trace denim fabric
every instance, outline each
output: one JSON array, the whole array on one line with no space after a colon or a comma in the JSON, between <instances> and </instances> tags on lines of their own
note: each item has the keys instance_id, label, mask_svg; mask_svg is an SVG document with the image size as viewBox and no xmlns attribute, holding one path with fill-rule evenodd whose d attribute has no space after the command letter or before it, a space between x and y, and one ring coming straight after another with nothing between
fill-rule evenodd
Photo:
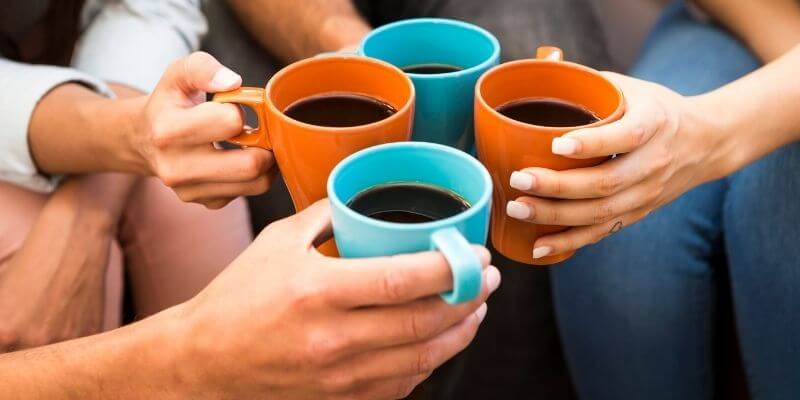
<instances>
[{"instance_id":1,"label":"denim fabric","mask_svg":"<svg viewBox=\"0 0 800 400\"><path fill-rule=\"evenodd\" d=\"M551 271L558 321L570 369L581 399L709 399L714 397L713 362L719 277L730 279L735 319L752 399L800 399L800 242L800 145L794 144L778 150L725 179L702 185L652 214L648 218L584 250ZM666 86L685 95L704 93L734 80L761 66L758 60L729 33L719 27L695 20L680 1L667 8L652 32L631 74Z\"/></svg>"}]
</instances>

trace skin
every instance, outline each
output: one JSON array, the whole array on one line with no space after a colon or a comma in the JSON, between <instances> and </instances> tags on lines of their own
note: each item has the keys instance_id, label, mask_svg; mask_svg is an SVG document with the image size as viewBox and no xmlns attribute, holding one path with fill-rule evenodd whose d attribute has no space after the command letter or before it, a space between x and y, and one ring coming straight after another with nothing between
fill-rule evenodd
<instances>
[{"instance_id":1,"label":"skin","mask_svg":"<svg viewBox=\"0 0 800 400\"><path fill-rule=\"evenodd\" d=\"M139 179L133 175L116 173L102 173L68 177L51 195L25 239L9 258L0 265L0 325L0 352L10 351L43 345L97 333L102 327L105 275L111 242L116 235L118 224L130 195ZM139 91L120 85L110 84L119 98L130 98L142 95ZM36 273L31 273L31 266L36 266ZM21 303L17 300L23 297L27 300Z\"/></svg>"},{"instance_id":2,"label":"skin","mask_svg":"<svg viewBox=\"0 0 800 400\"><path fill-rule=\"evenodd\" d=\"M201 203L210 208L220 208L237 196L259 194L268 190L275 173L272 153L262 149L249 148L226 151L215 147L213 142L226 140L241 132L243 121L241 111L234 105L205 102L205 93L235 89L241 85L241 78L205 53L198 52L177 61L168 68L152 94L114 100L103 97L78 84L65 84L54 89L43 98L33 113L29 131L29 139L32 155L41 171L52 174L76 174L109 171L157 176L177 193L181 200Z\"/></svg>"},{"instance_id":3,"label":"skin","mask_svg":"<svg viewBox=\"0 0 800 400\"><path fill-rule=\"evenodd\" d=\"M598 241L624 227L632 224L696 186L726 176L786 144L800 140L800 115L791 107L775 107L775 104L797 104L800 100L800 83L795 77L800 61L800 46L795 46L784 55L760 69L724 87L700 96L684 97L662 86L613 73L604 74L621 87L626 97L627 111L621 120L605 126L573 131L553 142L552 152L573 158L583 158L621 154L621 156L595 167L562 171L530 168L512 173L511 184L531 195L518 198L508 209L513 217L539 224L574 226L565 232L538 238L535 243L534 257L571 251Z\"/></svg>"},{"instance_id":4,"label":"skin","mask_svg":"<svg viewBox=\"0 0 800 400\"><path fill-rule=\"evenodd\" d=\"M229 3L243 24L262 46L277 55L285 62L291 62L321 53L354 47L371 29L367 22L360 16L350 0L310 0L298 2L265 0L228 0Z\"/></svg>"},{"instance_id":5,"label":"skin","mask_svg":"<svg viewBox=\"0 0 800 400\"><path fill-rule=\"evenodd\" d=\"M500 284L498 269L489 265L489 253L485 248L475 247L485 269L481 294L473 301L455 306L444 303L437 293L451 289L452 279L446 260L438 251L379 258L353 259L326 258L312 246L330 237L330 209L325 199L297 215L275 223L263 231L253 244L195 298L131 325L102 334L0 356L0 392L10 399L181 398L204 399L236 398L265 399L392 399L404 397L436 368L470 343L486 313L485 300Z\"/></svg>"}]
</instances>

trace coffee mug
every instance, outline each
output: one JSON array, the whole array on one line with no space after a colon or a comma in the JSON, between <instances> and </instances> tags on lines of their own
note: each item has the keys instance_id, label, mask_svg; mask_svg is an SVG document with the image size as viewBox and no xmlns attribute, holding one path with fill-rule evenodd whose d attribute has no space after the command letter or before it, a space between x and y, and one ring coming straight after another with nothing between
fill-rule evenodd
<instances>
[{"instance_id":1,"label":"coffee mug","mask_svg":"<svg viewBox=\"0 0 800 400\"><path fill-rule=\"evenodd\" d=\"M238 104L252 108L257 116L259 126L229 140L236 145L258 147L273 151L279 168L297 211L301 211L316 201L326 197L326 182L329 174L337 163L354 152L378 144L408 140L411 132L415 95L413 84L401 70L383 61L352 55L332 55L325 57L315 57L296 62L282 69L271 78L265 88L243 87L233 91L214 94L213 101ZM397 112L379 121L357 126L341 127L320 126L302 122L285 115L286 109L304 99L327 94L353 94L366 96L389 105Z\"/></svg>"},{"instance_id":2,"label":"coffee mug","mask_svg":"<svg viewBox=\"0 0 800 400\"><path fill-rule=\"evenodd\" d=\"M334 236L341 257L365 257L384 256L437 249L443 253L451 268L454 280L452 291L442 294L443 299L450 303L469 301L479 294L481 284L482 270L480 261L468 243L485 244L488 232L492 187L488 172L476 159L462 151L438 144L414 142L384 144L360 151L345 159L335 167L328 180L327 188L332 210ZM390 222L369 217L356 212L347 205L355 196L368 189L387 183L411 183L428 185L454 193L468 202L470 207L454 216L429 222L415 223Z\"/></svg>"},{"instance_id":3,"label":"coffee mug","mask_svg":"<svg viewBox=\"0 0 800 400\"><path fill-rule=\"evenodd\" d=\"M555 127L534 125L520 122L500 114L495 108L513 101L528 98L549 98L561 100L584 107L594 113L600 120L580 128L604 125L619 119L623 115L625 106L621 90L597 71L588 67L562 60L562 51L554 47L540 47L537 53L537 58L508 62L493 68L480 78L475 88L475 119L477 151L479 158L489 170L496 189L493 198L491 240L495 249L508 258L525 264L544 265L556 263L568 258L574 253L568 253L535 259L532 255L534 241L539 237L564 230L568 227L536 225L506 216L506 203L526 194L510 187L509 182L511 173L528 167L540 167L555 170L561 170L593 166L603 162L608 158L573 159L553 154L551 148L552 140L579 127Z\"/></svg>"},{"instance_id":4,"label":"coffee mug","mask_svg":"<svg viewBox=\"0 0 800 400\"><path fill-rule=\"evenodd\" d=\"M433 74L408 73L416 89L416 106L412 140L439 143L455 147L467 151L472 149L474 143L473 122L473 91L478 78L491 67L498 64L500 56L500 46L498 40L489 32L477 26L456 20L427 18L405 20L384 25L374 30L364 38L358 50L359 54L385 61L399 68L431 64L458 67L457 71Z\"/></svg>"}]
</instances>

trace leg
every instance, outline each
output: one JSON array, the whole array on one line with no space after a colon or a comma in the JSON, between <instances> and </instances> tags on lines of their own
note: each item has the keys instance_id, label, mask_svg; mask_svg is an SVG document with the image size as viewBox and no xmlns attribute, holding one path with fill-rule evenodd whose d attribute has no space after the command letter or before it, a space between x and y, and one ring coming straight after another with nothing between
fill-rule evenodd
<instances>
[{"instance_id":1,"label":"leg","mask_svg":"<svg viewBox=\"0 0 800 400\"><path fill-rule=\"evenodd\" d=\"M800 216L800 144L796 143L776 151L730 177L730 188L724 209L724 229L728 254L735 315L746 374L753 399L800 399L800 315L798 311L800 304L800 249L798 245Z\"/></svg>"},{"instance_id":2,"label":"leg","mask_svg":"<svg viewBox=\"0 0 800 400\"><path fill-rule=\"evenodd\" d=\"M173 305L186 300L198 293L248 245L252 236L245 200L239 198L224 208L216 211L208 210L200 205L181 202L174 193L155 178L144 178L138 185L131 198L124 218L120 236L135 307L138 317L145 317Z\"/></svg>"},{"instance_id":3,"label":"leg","mask_svg":"<svg viewBox=\"0 0 800 400\"><path fill-rule=\"evenodd\" d=\"M563 265L553 269L558 317L570 365L581 394L588 398L708 398L713 394L713 339L715 290L713 264L722 255L721 207L727 188L725 181L717 181L695 189L641 222L600 243L581 252ZM705 92L738 78L757 66L752 58L731 35L713 26L700 23L691 18L682 3L678 2L666 10L648 41L640 58L633 70L633 75L660 83L687 95ZM587 330L594 326L602 327L600 332Z\"/></svg>"},{"instance_id":4,"label":"leg","mask_svg":"<svg viewBox=\"0 0 800 400\"><path fill-rule=\"evenodd\" d=\"M0 232L0 272L5 264L16 252L22 245L48 199L48 195L34 192L6 183L0 182ZM119 327L121 322L122 278L122 259L119 244L114 242L110 251L106 276L105 307L104 313L103 330L110 330ZM31 273L36 273L35 266L31 266Z\"/></svg>"}]
</instances>

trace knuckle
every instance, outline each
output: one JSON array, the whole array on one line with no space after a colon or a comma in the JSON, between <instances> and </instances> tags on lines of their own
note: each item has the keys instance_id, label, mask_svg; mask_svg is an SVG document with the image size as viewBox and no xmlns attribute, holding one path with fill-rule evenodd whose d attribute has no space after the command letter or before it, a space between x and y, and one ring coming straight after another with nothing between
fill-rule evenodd
<instances>
[{"instance_id":1,"label":"knuckle","mask_svg":"<svg viewBox=\"0 0 800 400\"><path fill-rule=\"evenodd\" d=\"M596 190L597 194L604 197L616 193L620 189L623 184L623 178L620 174L613 172L608 171L602 174L600 178L596 184Z\"/></svg>"},{"instance_id":2,"label":"knuckle","mask_svg":"<svg viewBox=\"0 0 800 400\"><path fill-rule=\"evenodd\" d=\"M406 283L401 274L397 272L397 269L389 269L381 276L379 284L384 297L390 301L398 301L402 299L405 292Z\"/></svg>"},{"instance_id":3,"label":"knuckle","mask_svg":"<svg viewBox=\"0 0 800 400\"><path fill-rule=\"evenodd\" d=\"M405 331L407 332L408 336L415 340L422 340L431 336L434 332L434 318L430 317L430 315L424 311L417 309L410 313L405 324L406 326Z\"/></svg>"},{"instance_id":4,"label":"knuckle","mask_svg":"<svg viewBox=\"0 0 800 400\"><path fill-rule=\"evenodd\" d=\"M559 225L561 221L562 217L559 207L550 206L552 207L548 207L550 220L548 223L554 225Z\"/></svg>"},{"instance_id":5,"label":"knuckle","mask_svg":"<svg viewBox=\"0 0 800 400\"><path fill-rule=\"evenodd\" d=\"M608 201L602 201L596 206L593 218L593 224L600 224L606 222L611 219L614 215L614 206L612 202Z\"/></svg>"},{"instance_id":6,"label":"knuckle","mask_svg":"<svg viewBox=\"0 0 800 400\"><path fill-rule=\"evenodd\" d=\"M158 166L157 173L158 176L164 184L169 187L175 187L180 185L184 182L184 178L176 170L176 169L169 164L162 163ZM182 198L182 200L187 201L191 201L186 199Z\"/></svg>"},{"instance_id":7,"label":"knuckle","mask_svg":"<svg viewBox=\"0 0 800 400\"><path fill-rule=\"evenodd\" d=\"M414 367L414 372L417 374L423 374L433 370L436 365L436 360L435 356L434 349L431 345L423 345L418 352Z\"/></svg>"},{"instance_id":8,"label":"knuckle","mask_svg":"<svg viewBox=\"0 0 800 400\"><path fill-rule=\"evenodd\" d=\"M9 326L0 327L0 353L4 350L10 350L15 348L20 341L20 336L19 332L15 329Z\"/></svg>"},{"instance_id":9,"label":"knuckle","mask_svg":"<svg viewBox=\"0 0 800 400\"><path fill-rule=\"evenodd\" d=\"M155 148L162 149L169 147L174 143L175 139L176 133L171 123L164 118L154 118L150 123L150 135L152 144Z\"/></svg>"},{"instance_id":10,"label":"knuckle","mask_svg":"<svg viewBox=\"0 0 800 400\"><path fill-rule=\"evenodd\" d=\"M265 159L259 152L253 151L244 150L245 156L243 159L243 170L244 178L248 180L253 180L258 178L261 176L266 163Z\"/></svg>"},{"instance_id":11,"label":"knuckle","mask_svg":"<svg viewBox=\"0 0 800 400\"><path fill-rule=\"evenodd\" d=\"M402 380L397 384L397 388L395 392L395 398L399 399L403 399L410 396L413 391L418 383L414 378L415 377L411 377L404 380Z\"/></svg>"},{"instance_id":12,"label":"knuckle","mask_svg":"<svg viewBox=\"0 0 800 400\"><path fill-rule=\"evenodd\" d=\"M630 130L628 134L628 140L631 147L637 147L643 144L644 140L646 136L645 131L641 126L637 126Z\"/></svg>"},{"instance_id":13,"label":"knuckle","mask_svg":"<svg viewBox=\"0 0 800 400\"><path fill-rule=\"evenodd\" d=\"M345 342L341 336L327 330L311 329L306 335L305 340L305 344L303 353L307 362L313 365L319 366L328 365L336 361L345 347Z\"/></svg>"}]
</instances>

